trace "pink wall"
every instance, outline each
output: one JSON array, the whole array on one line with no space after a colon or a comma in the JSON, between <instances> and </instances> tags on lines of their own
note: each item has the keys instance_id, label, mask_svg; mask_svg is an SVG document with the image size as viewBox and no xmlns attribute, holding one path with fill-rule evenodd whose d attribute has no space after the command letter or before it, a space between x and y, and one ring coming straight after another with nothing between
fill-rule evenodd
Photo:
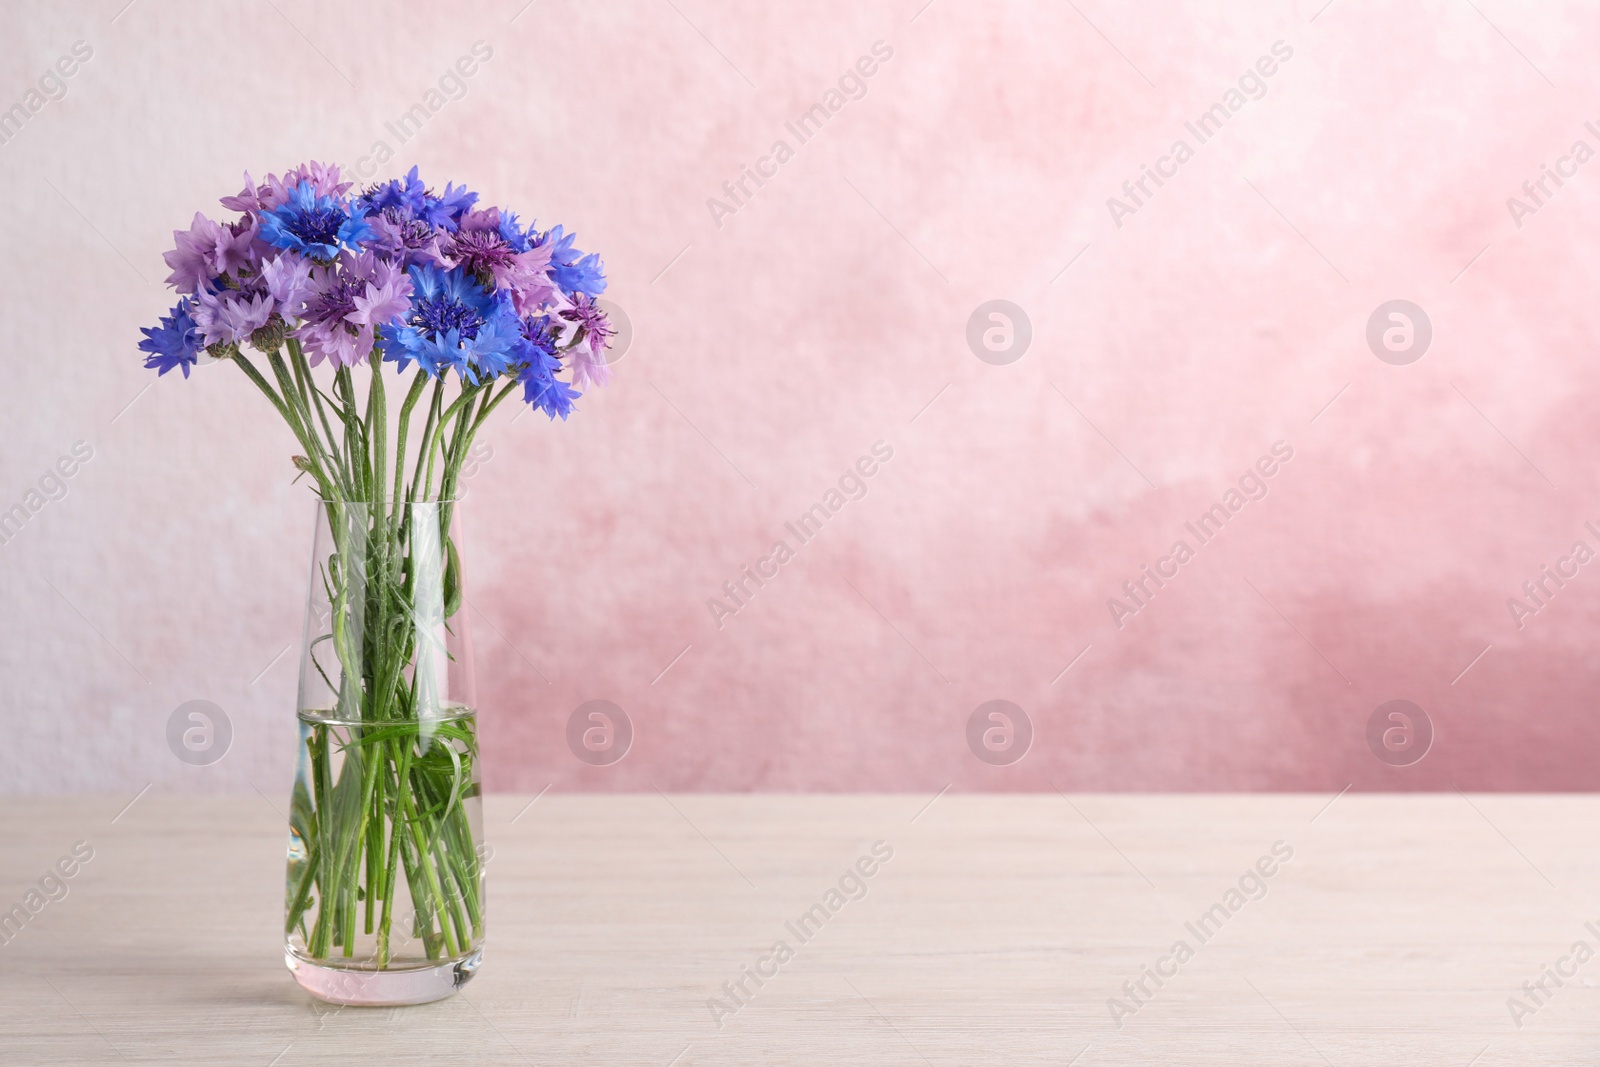
<instances>
[{"instance_id":1,"label":"pink wall","mask_svg":"<svg viewBox=\"0 0 1600 1067\"><path fill-rule=\"evenodd\" d=\"M0 152L6 376L0 510L19 500L76 440L95 455L0 553L1 789L281 791L289 778L294 657L276 654L298 639L311 506L285 465L292 441L240 375L224 365L152 383L133 352L138 330L170 303L159 284L170 230L253 174L312 158L357 162L382 139L433 181L460 180L601 250L635 335L612 387L585 397L570 424L502 417L469 494L469 566L491 787L502 789L870 790L1401 789L1583 789L1599 782L1600 565L1583 566L1537 613L1515 620L1506 602L1580 541L1600 551L1596 359L1600 162L1562 162L1578 139L1600 151L1599 14L1579 4L1197 4L1142 11L1111 3L716 4L703 0L463 5L395 20L388 7L107 3L3 16L0 104L10 105L80 38L94 55ZM893 455L738 613L717 623L706 602L740 574L880 440ZM231 751L210 767L179 764L163 739L170 712L194 698L216 702L234 724ZM590 768L567 750L568 714L591 698L625 708L637 736L622 762ZM1421 763L1386 766L1365 740L1373 709L1399 697L1423 707L1438 736ZM1037 735L1020 762L989 767L967 748L968 715L995 698L1022 706ZM1394 298L1421 305L1434 333L1422 359L1392 366L1367 346L1368 316ZM1025 309L1033 342L1016 363L986 364L967 345L968 316L994 298ZM481 39L495 54L408 144L386 128ZM1208 544L1185 530L1281 440L1293 454ZM785 128L880 42L893 54L806 144ZM1184 538L1195 553L1138 613L1115 620L1107 602ZM1271 75L1204 144L1188 128L1279 43ZM731 214L706 203L782 138L795 153ZM1507 208L1543 165L1577 171L1525 214ZM1174 174L1114 214L1106 201L1157 163ZM1180 138L1194 151L1181 165L1161 162Z\"/></svg>"}]
</instances>

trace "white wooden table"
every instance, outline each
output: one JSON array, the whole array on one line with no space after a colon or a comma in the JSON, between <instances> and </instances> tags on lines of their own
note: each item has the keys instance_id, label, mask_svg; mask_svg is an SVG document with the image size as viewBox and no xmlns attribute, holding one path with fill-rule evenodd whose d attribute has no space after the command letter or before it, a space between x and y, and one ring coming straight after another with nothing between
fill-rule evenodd
<instances>
[{"instance_id":1,"label":"white wooden table","mask_svg":"<svg viewBox=\"0 0 1600 1067\"><path fill-rule=\"evenodd\" d=\"M0 950L0 1064L647 1064L1221 1064L1576 1064L1600 1059L1600 960L1560 962L1578 940L1600 950L1600 878L1593 850L1600 798L1432 795L1059 796L767 796L555 795L488 799L490 934L484 969L460 997L415 1009L333 1010L299 991L280 961L284 826L281 798L144 796L114 821L129 797L0 800L0 910L19 902L81 840L95 854ZM880 840L894 853L862 881L867 894L828 913L828 892ZM1280 840L1294 855L1261 881L1267 892L1229 912L1227 894ZM786 927L819 903L828 918L804 941ZM1573 974L1531 999L1521 988L1557 964ZM1114 1025L1108 999L1138 1008ZM1194 952L1180 967L1169 949L1182 939ZM1123 985L1143 978L1146 995L1134 1001ZM1143 970L1158 965L1169 974L1158 988ZM723 988L745 978L740 1007ZM780 963L770 950L782 939L793 952ZM1511 996L1536 1009L1512 1018ZM759 989L742 967L768 971ZM721 998L720 1029L707 1002Z\"/></svg>"}]
</instances>

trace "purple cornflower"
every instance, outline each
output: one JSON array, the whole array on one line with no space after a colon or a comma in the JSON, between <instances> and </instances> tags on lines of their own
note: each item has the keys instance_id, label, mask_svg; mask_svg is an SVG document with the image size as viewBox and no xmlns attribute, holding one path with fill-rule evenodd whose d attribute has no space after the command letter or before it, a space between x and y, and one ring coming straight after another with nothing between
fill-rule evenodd
<instances>
[{"instance_id":1,"label":"purple cornflower","mask_svg":"<svg viewBox=\"0 0 1600 1067\"><path fill-rule=\"evenodd\" d=\"M440 244L441 231L424 220L410 216L402 208L386 207L366 217L375 235L368 247L396 259L404 267L429 263L442 263L444 259Z\"/></svg>"},{"instance_id":2,"label":"purple cornflower","mask_svg":"<svg viewBox=\"0 0 1600 1067\"><path fill-rule=\"evenodd\" d=\"M174 231L175 248L165 253L163 258L172 271L166 279L168 285L182 293L193 293L209 285L213 279L229 274L236 274L257 261L253 249L260 228L253 218L228 225L218 223L197 212L188 231Z\"/></svg>"},{"instance_id":3,"label":"purple cornflower","mask_svg":"<svg viewBox=\"0 0 1600 1067\"><path fill-rule=\"evenodd\" d=\"M310 182L317 196L342 197L349 189L352 183L340 181L339 167L312 161L285 172L281 180L277 175L269 174L265 182L257 187L253 182L248 171L244 175L245 185L239 194L221 198L221 205L231 210L259 214L287 203L293 190L303 182Z\"/></svg>"},{"instance_id":4,"label":"purple cornflower","mask_svg":"<svg viewBox=\"0 0 1600 1067\"><path fill-rule=\"evenodd\" d=\"M609 382L611 373L603 355L613 331L605 313L589 296L580 293L574 296L572 306L560 312L561 318L579 327L570 351L573 383L581 386L587 383L603 385Z\"/></svg>"},{"instance_id":5,"label":"purple cornflower","mask_svg":"<svg viewBox=\"0 0 1600 1067\"><path fill-rule=\"evenodd\" d=\"M498 278L514 266L519 251L512 247L500 231L500 218L498 210L493 208L483 211L471 212L462 218L456 232L446 238L443 246L450 263L477 277L485 285Z\"/></svg>"},{"instance_id":6,"label":"purple cornflower","mask_svg":"<svg viewBox=\"0 0 1600 1067\"><path fill-rule=\"evenodd\" d=\"M208 346L221 343L246 341L254 331L266 325L275 312L276 303L270 295L263 291L253 295L231 290L215 291L207 289L200 293L194 312L194 320L202 332L204 343Z\"/></svg>"},{"instance_id":7,"label":"purple cornflower","mask_svg":"<svg viewBox=\"0 0 1600 1067\"><path fill-rule=\"evenodd\" d=\"M301 319L306 302L317 292L311 282L311 274L315 264L310 260L289 252L282 252L263 267L261 279L268 292L278 304L278 310L288 321Z\"/></svg>"},{"instance_id":8,"label":"purple cornflower","mask_svg":"<svg viewBox=\"0 0 1600 1067\"><path fill-rule=\"evenodd\" d=\"M358 257L342 256L337 264L314 267L310 280L314 293L307 301L297 334L315 366L325 357L336 366L355 366L365 361L375 344L377 327L393 321L409 306L412 290L411 282L397 266L377 260L370 252Z\"/></svg>"}]
</instances>

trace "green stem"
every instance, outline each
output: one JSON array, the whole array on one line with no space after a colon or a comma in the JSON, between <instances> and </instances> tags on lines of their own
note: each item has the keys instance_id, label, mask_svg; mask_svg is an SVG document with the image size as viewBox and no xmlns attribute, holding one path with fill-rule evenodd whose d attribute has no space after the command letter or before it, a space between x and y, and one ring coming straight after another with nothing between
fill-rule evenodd
<instances>
[{"instance_id":1,"label":"green stem","mask_svg":"<svg viewBox=\"0 0 1600 1067\"><path fill-rule=\"evenodd\" d=\"M431 446L442 408L442 400L445 383L442 375L435 382L428 416L423 429L414 465L412 479L407 498L409 503L417 501L420 488L425 498L429 487L421 483L425 462L430 464L429 468L431 481Z\"/></svg>"},{"instance_id":2,"label":"green stem","mask_svg":"<svg viewBox=\"0 0 1600 1067\"><path fill-rule=\"evenodd\" d=\"M466 445L470 440L475 423L474 404L478 404L480 396L485 404L490 398L487 387L471 394L455 421L455 427L442 451L444 466L441 476L440 500L453 500L455 496L457 477L466 453Z\"/></svg>"},{"instance_id":3,"label":"green stem","mask_svg":"<svg viewBox=\"0 0 1600 1067\"><path fill-rule=\"evenodd\" d=\"M436 456L441 454L440 442L446 430L454 420L461 416L464 406L468 409L480 390L487 387L463 385L459 394L446 410L434 428L432 438L426 445L428 456L427 471L425 482L427 490L432 493L434 464Z\"/></svg>"},{"instance_id":4,"label":"green stem","mask_svg":"<svg viewBox=\"0 0 1600 1067\"><path fill-rule=\"evenodd\" d=\"M313 727L308 743L312 766L314 803L318 818L316 853L312 858L312 866L317 872L319 907L308 946L311 955L315 958L326 958L331 940L331 917L332 871L327 861L332 854L332 828L328 805L332 789L327 750L328 729L324 724Z\"/></svg>"},{"instance_id":5,"label":"green stem","mask_svg":"<svg viewBox=\"0 0 1600 1067\"><path fill-rule=\"evenodd\" d=\"M308 464L322 494L326 498L332 495L333 483L320 460L322 454L307 438L303 428L290 406L290 402L276 392L242 352L232 359L274 406L306 451Z\"/></svg>"},{"instance_id":6,"label":"green stem","mask_svg":"<svg viewBox=\"0 0 1600 1067\"><path fill-rule=\"evenodd\" d=\"M417 889L425 886L426 894L439 911L439 927L444 939L444 944L448 955L455 956L458 952L457 943L446 920L444 909L446 899L434 865L431 860L429 843L424 839L422 820L415 809L415 788L408 782L404 782L400 791L405 813L405 824L411 835L411 843L416 848L417 867L424 873L425 881L420 885L414 877L411 882L414 903L418 896Z\"/></svg>"},{"instance_id":7,"label":"green stem","mask_svg":"<svg viewBox=\"0 0 1600 1067\"><path fill-rule=\"evenodd\" d=\"M390 941L393 917L393 897L396 881L395 874L399 860L398 855L401 839L399 822L401 806L398 797L404 782L404 774L409 765L409 751L403 751L396 763L397 776L393 814L390 819L389 838L384 879L380 891L383 906L378 938L377 965L380 970L388 965L390 954ZM388 764L391 760L385 759L385 785L388 783ZM390 746L385 742L386 752Z\"/></svg>"},{"instance_id":8,"label":"green stem","mask_svg":"<svg viewBox=\"0 0 1600 1067\"><path fill-rule=\"evenodd\" d=\"M311 421L313 406L326 436L327 448L340 452L338 438L334 433L323 403L323 395L316 385L308 362L299 341L291 337L285 343L290 354L299 405L306 423L314 432L315 426ZM344 481L348 487L348 475ZM350 498L347 491L346 499Z\"/></svg>"},{"instance_id":9,"label":"green stem","mask_svg":"<svg viewBox=\"0 0 1600 1067\"><path fill-rule=\"evenodd\" d=\"M441 499L451 500L455 499L460 470L478 432L491 412L512 392L517 383L512 382L498 393L491 396L492 389L486 388L477 414L471 421L464 438L452 451L451 462L445 473L445 486L441 493ZM443 521L448 528L448 514Z\"/></svg>"},{"instance_id":10,"label":"green stem","mask_svg":"<svg viewBox=\"0 0 1600 1067\"><path fill-rule=\"evenodd\" d=\"M472 427L472 435L475 436L478 430L491 412L501 404L506 398L511 393L517 388L518 383L514 381L508 383L505 387L482 407L479 414Z\"/></svg>"},{"instance_id":11,"label":"green stem","mask_svg":"<svg viewBox=\"0 0 1600 1067\"><path fill-rule=\"evenodd\" d=\"M291 423L293 429L293 422L283 399L265 380L246 355L241 352L233 360L274 406L285 420Z\"/></svg>"},{"instance_id":12,"label":"green stem","mask_svg":"<svg viewBox=\"0 0 1600 1067\"><path fill-rule=\"evenodd\" d=\"M297 437L307 450L308 458L315 467L330 473L324 480L341 489L345 488L344 479L337 477L341 471L332 459L310 420L310 413L305 407L304 397L278 351L268 355L268 361L277 379L285 404L284 413Z\"/></svg>"},{"instance_id":13,"label":"green stem","mask_svg":"<svg viewBox=\"0 0 1600 1067\"><path fill-rule=\"evenodd\" d=\"M402 405L397 428L397 441L395 451L395 467L393 501L398 519L401 505L406 462L406 448L409 424L413 409L419 400L428 380L426 376L419 368L415 374L412 385Z\"/></svg>"},{"instance_id":14,"label":"green stem","mask_svg":"<svg viewBox=\"0 0 1600 1067\"><path fill-rule=\"evenodd\" d=\"M372 485L372 472L369 459L370 447L366 426L359 417L352 375L349 367L339 367L335 373L334 390L340 401L339 412L342 421L344 458L357 499L363 502L375 503Z\"/></svg>"}]
</instances>

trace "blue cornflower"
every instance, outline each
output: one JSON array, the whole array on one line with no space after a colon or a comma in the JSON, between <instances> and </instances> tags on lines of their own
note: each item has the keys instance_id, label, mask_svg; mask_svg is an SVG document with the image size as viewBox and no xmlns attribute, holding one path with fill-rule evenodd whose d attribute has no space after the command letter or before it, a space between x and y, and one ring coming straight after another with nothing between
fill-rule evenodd
<instances>
[{"instance_id":1,"label":"blue cornflower","mask_svg":"<svg viewBox=\"0 0 1600 1067\"><path fill-rule=\"evenodd\" d=\"M363 214L371 214L387 209L400 209L410 217L421 217L427 197L426 188L419 178L419 169L414 165L404 178L370 186L356 201L356 207Z\"/></svg>"},{"instance_id":2,"label":"blue cornflower","mask_svg":"<svg viewBox=\"0 0 1600 1067\"><path fill-rule=\"evenodd\" d=\"M503 300L497 300L493 312L471 338L462 338L460 345L463 355L462 374L474 384L500 376L515 363L524 343L517 318L511 308L508 295L502 294Z\"/></svg>"},{"instance_id":3,"label":"blue cornflower","mask_svg":"<svg viewBox=\"0 0 1600 1067\"><path fill-rule=\"evenodd\" d=\"M362 215L397 211L402 217L419 220L431 226L454 232L462 215L469 211L479 196L463 187L448 184L443 195L431 193L420 180L418 168L414 166L403 179L397 179L371 186L355 201L356 210Z\"/></svg>"},{"instance_id":4,"label":"blue cornflower","mask_svg":"<svg viewBox=\"0 0 1600 1067\"><path fill-rule=\"evenodd\" d=\"M531 315L522 320L522 334L531 351L525 351L523 358L528 361L542 360L547 362L552 372L560 367L557 354L559 346L558 325L547 315Z\"/></svg>"},{"instance_id":5,"label":"blue cornflower","mask_svg":"<svg viewBox=\"0 0 1600 1067\"><path fill-rule=\"evenodd\" d=\"M557 342L551 321L545 316L530 316L522 321L522 343L518 356L523 364L518 371L517 380L524 385L524 402L545 412L552 420L559 415L564 421L573 408L573 401L582 395L554 376L562 367L557 354Z\"/></svg>"},{"instance_id":6,"label":"blue cornflower","mask_svg":"<svg viewBox=\"0 0 1600 1067\"><path fill-rule=\"evenodd\" d=\"M432 225L443 227L452 232L456 231L460 218L478 201L478 194L468 190L463 186L458 188L452 183L448 183L442 195L428 195L419 216Z\"/></svg>"},{"instance_id":7,"label":"blue cornflower","mask_svg":"<svg viewBox=\"0 0 1600 1067\"><path fill-rule=\"evenodd\" d=\"M503 211L499 212L499 218L497 230L500 236L513 251L519 253L529 251L532 245L528 233L520 226L516 213Z\"/></svg>"},{"instance_id":8,"label":"blue cornflower","mask_svg":"<svg viewBox=\"0 0 1600 1067\"><path fill-rule=\"evenodd\" d=\"M582 394L572 389L568 383L552 377L542 377L532 372L531 365L518 376L524 387L524 401L546 413L553 421L558 415L564 421L573 409L573 404Z\"/></svg>"},{"instance_id":9,"label":"blue cornflower","mask_svg":"<svg viewBox=\"0 0 1600 1067\"><path fill-rule=\"evenodd\" d=\"M283 205L262 212L261 238L279 248L288 249L325 262L333 260L342 249L358 251L360 242L373 239L376 235L363 217L352 215L346 201L332 196L318 196L311 181L303 181L291 191Z\"/></svg>"},{"instance_id":10,"label":"blue cornflower","mask_svg":"<svg viewBox=\"0 0 1600 1067\"><path fill-rule=\"evenodd\" d=\"M140 328L146 339L136 347L147 354L144 366L148 369L157 369L160 376L175 368L181 369L184 376L188 377L190 367L197 363L199 352L203 349L202 334L192 315L192 304L189 297L183 297L171 311L170 315L162 317L157 328Z\"/></svg>"},{"instance_id":11,"label":"blue cornflower","mask_svg":"<svg viewBox=\"0 0 1600 1067\"><path fill-rule=\"evenodd\" d=\"M515 362L524 342L507 294L491 294L460 268L445 271L431 265L415 265L408 270L414 288L410 307L397 323L387 324L378 332L385 359L396 361L402 374L413 359L433 378L452 368L474 384L505 372Z\"/></svg>"},{"instance_id":12,"label":"blue cornflower","mask_svg":"<svg viewBox=\"0 0 1600 1067\"><path fill-rule=\"evenodd\" d=\"M388 324L381 327L378 333L380 346L384 354L383 359L396 362L398 371L404 373L413 359L429 377L438 378L452 367L460 368L462 361L459 330L452 329L440 335L431 337L413 329Z\"/></svg>"},{"instance_id":13,"label":"blue cornflower","mask_svg":"<svg viewBox=\"0 0 1600 1067\"><path fill-rule=\"evenodd\" d=\"M413 283L412 309L405 320L408 324L431 335L456 328L470 339L494 309L495 299L466 272L458 269L442 270L432 265L415 265L408 270Z\"/></svg>"},{"instance_id":14,"label":"blue cornflower","mask_svg":"<svg viewBox=\"0 0 1600 1067\"><path fill-rule=\"evenodd\" d=\"M566 234L562 226L558 225L546 234L539 244L552 243L550 274L553 279L568 296L581 292L593 297L604 293L606 286L602 263L598 255L593 253L585 255L572 247L576 234Z\"/></svg>"}]
</instances>

